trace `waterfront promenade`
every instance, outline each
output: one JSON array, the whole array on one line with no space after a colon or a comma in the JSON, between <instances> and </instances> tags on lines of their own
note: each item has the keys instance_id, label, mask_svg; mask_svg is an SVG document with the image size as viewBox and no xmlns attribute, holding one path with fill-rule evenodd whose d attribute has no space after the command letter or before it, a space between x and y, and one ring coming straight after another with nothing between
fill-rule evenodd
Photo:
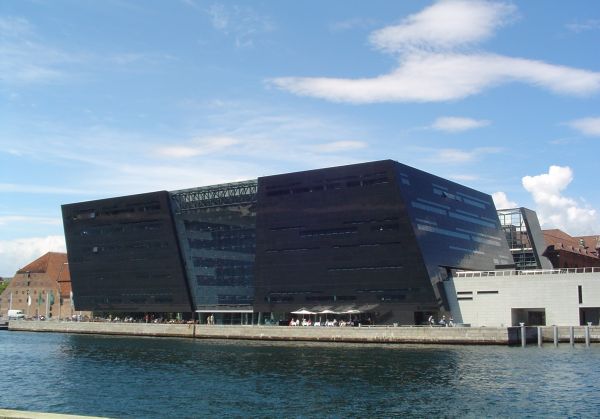
<instances>
[{"instance_id":1,"label":"waterfront promenade","mask_svg":"<svg viewBox=\"0 0 600 419\"><path fill-rule=\"evenodd\" d=\"M507 328L477 327L387 327L383 326L369 327L313 327L214 325L93 322L23 321L10 321L9 330L19 331L138 336L161 337L174 337L204 339L224 339L278 341L312 341L335 342L372 343L464 344L469 345L509 345L509 332ZM569 327L558 327L558 341L568 342L570 338ZM591 342L600 342L600 326L590 327ZM544 327L542 335L545 342L553 342L553 327ZM575 342L584 342L584 327L574 327Z\"/></svg>"},{"instance_id":2,"label":"waterfront promenade","mask_svg":"<svg viewBox=\"0 0 600 419\"><path fill-rule=\"evenodd\" d=\"M55 413L39 412L33 412L20 410L0 409L0 419L109 419L107 418L98 417L92 416L87 416L64 414Z\"/></svg>"}]
</instances>

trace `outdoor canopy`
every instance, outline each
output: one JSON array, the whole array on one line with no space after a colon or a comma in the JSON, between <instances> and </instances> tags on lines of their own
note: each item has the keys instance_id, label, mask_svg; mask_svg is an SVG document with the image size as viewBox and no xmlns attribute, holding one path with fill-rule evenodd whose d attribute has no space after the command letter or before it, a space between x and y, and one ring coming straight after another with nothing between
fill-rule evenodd
<instances>
[{"instance_id":1,"label":"outdoor canopy","mask_svg":"<svg viewBox=\"0 0 600 419\"><path fill-rule=\"evenodd\" d=\"M291 312L292 314L307 315L312 315L317 313L308 310L304 308L301 308L301 309Z\"/></svg>"}]
</instances>

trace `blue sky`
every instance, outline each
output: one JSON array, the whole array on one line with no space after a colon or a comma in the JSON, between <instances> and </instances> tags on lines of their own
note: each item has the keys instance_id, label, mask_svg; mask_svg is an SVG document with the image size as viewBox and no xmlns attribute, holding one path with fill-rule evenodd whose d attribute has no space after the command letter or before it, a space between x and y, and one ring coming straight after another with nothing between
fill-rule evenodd
<instances>
[{"instance_id":1,"label":"blue sky","mask_svg":"<svg viewBox=\"0 0 600 419\"><path fill-rule=\"evenodd\" d=\"M494 195L498 207L524 206L537 210L544 228L560 228L572 234L600 234L600 196L597 191L600 148L600 4L596 1L528 2L440 1L257 1L253 2L92 0L6 0L0 6L0 275L11 276L17 269L49 250L64 250L60 204L164 189L169 190L254 178L263 175L390 158Z\"/></svg>"}]
</instances>

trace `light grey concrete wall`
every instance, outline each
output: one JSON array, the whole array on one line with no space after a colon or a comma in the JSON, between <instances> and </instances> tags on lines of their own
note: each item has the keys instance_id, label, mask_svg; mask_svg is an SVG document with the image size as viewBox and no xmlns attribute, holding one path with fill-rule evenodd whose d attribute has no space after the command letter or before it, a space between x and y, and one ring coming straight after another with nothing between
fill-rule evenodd
<instances>
[{"instance_id":1,"label":"light grey concrete wall","mask_svg":"<svg viewBox=\"0 0 600 419\"><path fill-rule=\"evenodd\" d=\"M506 328L418 327L337 327L333 328L321 327L257 326L222 326L163 324L123 323L53 322L12 321L9 325L10 330L20 331L100 334L111 334L141 336L188 337L215 339L231 339L297 341L326 341L380 343L420 343L443 344L496 344L503 345L508 343L508 334Z\"/></svg>"},{"instance_id":2,"label":"light grey concrete wall","mask_svg":"<svg viewBox=\"0 0 600 419\"><path fill-rule=\"evenodd\" d=\"M452 314L456 322L467 323L472 326L507 327L512 325L511 309L540 308L545 309L546 325L571 326L579 325L579 308L600 307L600 273L594 273L521 275L486 277L461 277L446 281L445 286ZM579 303L578 286L582 286L583 296L583 303ZM489 291L495 291L495 294L490 294Z\"/></svg>"}]
</instances>

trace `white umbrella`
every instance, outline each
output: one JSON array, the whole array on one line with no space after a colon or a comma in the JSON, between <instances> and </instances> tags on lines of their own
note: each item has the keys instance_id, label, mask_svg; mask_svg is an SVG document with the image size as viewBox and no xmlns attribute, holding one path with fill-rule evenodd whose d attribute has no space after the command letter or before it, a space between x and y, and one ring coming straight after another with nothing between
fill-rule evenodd
<instances>
[{"instance_id":1,"label":"white umbrella","mask_svg":"<svg viewBox=\"0 0 600 419\"><path fill-rule=\"evenodd\" d=\"M320 310L319 314L325 314L326 316L326 322L327 320L327 315L330 314L336 314L338 313L332 310L326 309L321 311Z\"/></svg>"},{"instance_id":2,"label":"white umbrella","mask_svg":"<svg viewBox=\"0 0 600 419\"><path fill-rule=\"evenodd\" d=\"M304 308L301 308L301 309L291 312L292 314L303 315L304 318L304 315L312 315L317 313L308 310Z\"/></svg>"},{"instance_id":3,"label":"white umbrella","mask_svg":"<svg viewBox=\"0 0 600 419\"><path fill-rule=\"evenodd\" d=\"M310 315L315 314L317 313L308 310L304 308L291 312L293 314L306 315Z\"/></svg>"}]
</instances>

